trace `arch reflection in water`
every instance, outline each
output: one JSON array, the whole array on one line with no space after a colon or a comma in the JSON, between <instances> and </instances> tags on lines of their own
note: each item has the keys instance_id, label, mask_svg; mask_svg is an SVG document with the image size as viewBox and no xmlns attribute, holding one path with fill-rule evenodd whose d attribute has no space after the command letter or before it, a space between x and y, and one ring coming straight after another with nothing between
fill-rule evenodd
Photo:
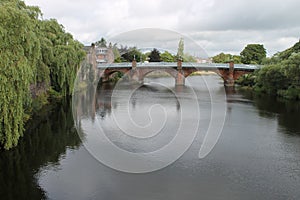
<instances>
[{"instance_id":1,"label":"arch reflection in water","mask_svg":"<svg viewBox=\"0 0 300 200\"><path fill-rule=\"evenodd\" d=\"M224 121L224 113L213 114L213 109L225 110L224 102L225 98L224 93L219 91L210 93L207 87L205 78L201 78L201 100L195 94L193 88L188 86L180 86L174 87L171 79L162 79L170 82L161 82L158 80L143 85L137 84L132 84L125 79L125 81L120 81L115 85L111 83L101 83L95 92L95 101L89 97L93 95L84 95L84 98L77 98L84 102L78 102L79 105L84 105L88 102L87 111L76 117L80 122L81 128L80 132L87 139L84 143L86 148L102 163L117 170L134 173L140 173L152 171L165 167L178 159L189 147L198 133L203 138L208 139L211 150L216 141L208 137L208 133L214 133L213 137L217 139ZM201 108L201 101L205 101L205 107ZM209 83L211 87L219 83ZM206 107L208 102L211 107ZM202 120L200 129L198 126ZM212 101L212 97L217 99Z\"/></svg>"},{"instance_id":2,"label":"arch reflection in water","mask_svg":"<svg viewBox=\"0 0 300 200\"><path fill-rule=\"evenodd\" d=\"M134 85L120 81L113 89L111 98L108 91L102 96L98 89L99 98L95 100L97 109L96 115L92 114L89 119L85 114L80 120L81 129L86 138L85 147L91 152L93 156L106 165L118 170L135 173L139 173L152 171L160 169L170 164L178 159L188 148L192 144L198 129L199 111L197 99L190 88L186 87L184 96L178 96L175 89L159 85L144 86L138 85ZM154 95L167 95L168 99L173 96L174 101L170 103L170 100L165 101L163 97L157 98ZM185 121L188 123L181 123Z\"/></svg>"},{"instance_id":3,"label":"arch reflection in water","mask_svg":"<svg viewBox=\"0 0 300 200\"><path fill-rule=\"evenodd\" d=\"M126 71L124 71L123 81L118 81L114 88L99 95L97 99L92 97L96 95L95 82L101 80L101 82L108 80L110 74L109 69L111 62L99 67L94 61L94 55L92 50L87 56L86 62L80 69L85 69L85 66L92 66L96 71L94 79L93 73L86 74L79 74L75 83L75 92L73 98L73 109L76 126L80 136L84 136L86 149L99 161L108 166L121 171L135 173L140 173L153 171L163 168L176 161L190 146L199 131L198 126L201 118L198 97L188 82L184 82L182 77L181 60L176 67L163 70L175 78L177 86L165 84L151 84L147 86L142 86L144 76L154 70L162 70L157 66L152 69L143 67L138 70L135 59L130 66L121 64ZM206 130L203 144L199 152L199 158L205 157L212 149L219 138L225 120L226 108L225 92L220 95L211 92L212 84L206 84L205 78L201 80L208 97L211 108L205 115L207 122L202 130ZM118 38L127 44L128 34L133 36L135 44L141 49L151 46L159 46L163 49L177 49L179 39L185 36L174 32L165 30L153 30L147 34L142 35L143 39L137 36L146 30L137 30L132 32L127 32L111 39L114 41ZM185 37L185 44L187 49L205 53L191 38ZM80 97L80 85L88 84L87 88L82 91L84 98ZM168 37L169 39L168 46L164 45ZM90 77L91 79L85 81L83 77ZM87 70L80 70L83 73ZM168 95L165 99L163 95ZM102 69L97 71L96 68ZM181 86L185 84L187 87Z\"/></svg>"},{"instance_id":4,"label":"arch reflection in water","mask_svg":"<svg viewBox=\"0 0 300 200\"><path fill-rule=\"evenodd\" d=\"M113 143L121 148L131 152L152 152L165 146L173 139L180 124L180 120L181 113L180 108L180 104L174 93L167 88L159 84L146 84L136 89L132 94L128 102L127 101L127 94L130 94L130 86L126 85L121 85L119 89L115 89L113 93L112 91L110 96L102 94L107 90L98 89L97 98L97 110L98 122L102 128L105 134ZM110 115L107 117L103 116Z\"/></svg>"}]
</instances>

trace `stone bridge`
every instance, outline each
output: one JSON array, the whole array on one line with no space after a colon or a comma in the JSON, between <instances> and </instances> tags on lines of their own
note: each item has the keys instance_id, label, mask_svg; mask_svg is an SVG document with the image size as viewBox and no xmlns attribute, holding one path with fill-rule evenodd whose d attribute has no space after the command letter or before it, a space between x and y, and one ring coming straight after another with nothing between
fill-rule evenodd
<instances>
[{"instance_id":1,"label":"stone bridge","mask_svg":"<svg viewBox=\"0 0 300 200\"><path fill-rule=\"evenodd\" d=\"M234 82L242 75L250 73L259 68L259 66L253 65L234 64L233 61L227 64L207 63L193 63L183 62L179 60L178 62L163 62L137 63L135 60L131 63L121 63L101 64L97 64L97 75L99 79L103 82L108 81L113 73L120 72L128 76L132 80L143 84L144 77L148 74L155 71L161 71L167 73L173 77L174 77L176 85L185 85L185 79L194 72L201 71L210 71L214 72L221 77L224 81L224 86L234 86Z\"/></svg>"}]
</instances>

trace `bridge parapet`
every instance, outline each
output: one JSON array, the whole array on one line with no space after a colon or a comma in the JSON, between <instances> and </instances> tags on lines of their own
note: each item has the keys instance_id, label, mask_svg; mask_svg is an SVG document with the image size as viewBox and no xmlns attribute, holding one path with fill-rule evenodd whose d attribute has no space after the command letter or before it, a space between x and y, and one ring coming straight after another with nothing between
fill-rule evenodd
<instances>
[{"instance_id":1,"label":"bridge parapet","mask_svg":"<svg viewBox=\"0 0 300 200\"><path fill-rule=\"evenodd\" d=\"M122 63L118 63L104 64L98 64L97 67L99 69L104 69L110 67L117 68L132 67L132 63L126 62Z\"/></svg>"},{"instance_id":2,"label":"bridge parapet","mask_svg":"<svg viewBox=\"0 0 300 200\"><path fill-rule=\"evenodd\" d=\"M229 64L227 63L198 63L182 62L182 68L192 68L190 67L209 69L209 68L214 69L220 69L218 68L225 69L229 69ZM138 68L147 67L168 68L177 68L178 64L177 62L154 62L144 63L136 62L136 67ZM106 67L113 68L132 67L132 63L128 62L125 63L119 63L103 64L99 64L98 63L97 68L108 68ZM256 65L238 64L234 64L234 69L253 70L260 69L261 67L260 65Z\"/></svg>"},{"instance_id":3,"label":"bridge parapet","mask_svg":"<svg viewBox=\"0 0 300 200\"><path fill-rule=\"evenodd\" d=\"M234 64L234 68L237 69L243 69L256 70L261 68L263 66L259 65L255 65L241 64Z\"/></svg>"}]
</instances>

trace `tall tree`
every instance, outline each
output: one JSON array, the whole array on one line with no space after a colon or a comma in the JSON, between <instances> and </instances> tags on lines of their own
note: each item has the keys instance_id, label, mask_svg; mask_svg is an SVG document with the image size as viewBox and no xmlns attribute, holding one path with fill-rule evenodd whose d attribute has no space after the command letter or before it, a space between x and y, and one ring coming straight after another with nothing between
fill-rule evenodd
<instances>
[{"instance_id":1,"label":"tall tree","mask_svg":"<svg viewBox=\"0 0 300 200\"><path fill-rule=\"evenodd\" d=\"M250 63L257 64L261 64L264 58L266 58L266 50L262 44L248 44L243 50L240 54L241 56L241 62L245 64L252 64Z\"/></svg>"},{"instance_id":2,"label":"tall tree","mask_svg":"<svg viewBox=\"0 0 300 200\"><path fill-rule=\"evenodd\" d=\"M118 62L117 63L121 62L121 56L119 50L117 46L117 43L115 43L112 47L113 52L114 56L114 62Z\"/></svg>"},{"instance_id":3,"label":"tall tree","mask_svg":"<svg viewBox=\"0 0 300 200\"><path fill-rule=\"evenodd\" d=\"M160 60L161 62L160 53L155 47L151 52L149 56L150 60L148 61L153 62L160 62Z\"/></svg>"},{"instance_id":4,"label":"tall tree","mask_svg":"<svg viewBox=\"0 0 300 200\"><path fill-rule=\"evenodd\" d=\"M74 40L72 34L66 33L62 25L60 25L55 19L48 20L42 21L40 25L43 37L48 39L48 46L51 50L51 55L48 65L49 63L51 85L53 89L64 96L71 95L73 88L73 83L75 79L77 71L79 67L80 63L84 56L83 47L78 41Z\"/></svg>"},{"instance_id":5,"label":"tall tree","mask_svg":"<svg viewBox=\"0 0 300 200\"><path fill-rule=\"evenodd\" d=\"M3 147L7 149L17 145L19 137L23 135L25 114L25 106L30 103L29 85L34 81L34 77L35 69L31 66L36 66L41 53L39 47L40 44L36 32L36 21L35 17L29 14L32 10L31 8L26 6L23 1L4 1L0 1L0 53L0 124L0 148Z\"/></svg>"},{"instance_id":6,"label":"tall tree","mask_svg":"<svg viewBox=\"0 0 300 200\"><path fill-rule=\"evenodd\" d=\"M182 38L180 38L180 42L179 40L177 55L176 54L177 58L178 59L183 59L184 53L184 39Z\"/></svg>"}]
</instances>

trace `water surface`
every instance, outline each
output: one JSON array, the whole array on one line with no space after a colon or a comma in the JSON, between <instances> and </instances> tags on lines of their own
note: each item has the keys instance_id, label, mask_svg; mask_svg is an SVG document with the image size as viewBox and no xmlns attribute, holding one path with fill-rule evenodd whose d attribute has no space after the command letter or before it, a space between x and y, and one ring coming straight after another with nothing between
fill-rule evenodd
<instances>
[{"instance_id":1,"label":"water surface","mask_svg":"<svg viewBox=\"0 0 300 200\"><path fill-rule=\"evenodd\" d=\"M165 122L166 126L163 130L146 141L129 137L121 133L114 123L113 112L123 114L125 108L123 102L126 92L131 90L130 85L124 85L112 100L114 84L104 84L99 87L96 94L90 93L82 96L82 100L89 99L94 103L90 105L82 104L76 114L81 116L86 122L99 123L107 133L108 138L121 148L133 152L151 152L167 144L172 139L181 119L181 106L178 102L178 98L184 98L187 91L192 88L197 95L201 115L198 133L191 147L176 162L165 168L154 172L142 174L130 174L114 170L100 163L87 151L83 144L91 142L89 136L80 135L85 139L81 141L75 129L70 105L62 105L46 110L31 123L25 136L21 141L19 146L11 151L0 153L0 193L1 199L126 199L130 200L151 199L196 199L300 199L300 104L296 102L281 101L273 97L254 95L249 92L227 91L226 108L220 108L220 113L226 110L226 117L222 133L218 142L210 154L202 160L198 158L199 149L208 128L208 124L211 117L212 103L204 81L199 76L193 76L187 79L191 88L187 87L177 88L181 96L177 98L171 90L175 90L173 77L146 79L146 84L134 92L128 103L132 117L139 126L147 126L153 117L151 126L155 127L161 125L159 120L153 119L168 117ZM223 88L222 81L216 76L208 76L205 83L215 85L211 88L215 94L223 94ZM187 95L185 101L191 101ZM142 137L151 133L143 133ZM93 101L94 94L97 98ZM153 110L148 113L149 108ZM78 123L83 122L74 120Z\"/></svg>"}]
</instances>

